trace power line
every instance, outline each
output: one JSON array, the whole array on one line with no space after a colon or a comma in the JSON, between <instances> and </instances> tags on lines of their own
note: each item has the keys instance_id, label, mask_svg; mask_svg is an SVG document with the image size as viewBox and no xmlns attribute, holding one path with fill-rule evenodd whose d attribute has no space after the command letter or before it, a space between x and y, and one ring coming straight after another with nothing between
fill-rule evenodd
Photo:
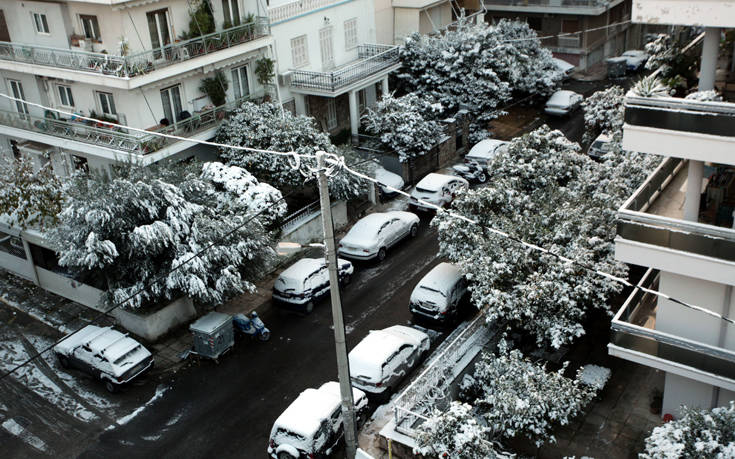
<instances>
[{"instance_id":1,"label":"power line","mask_svg":"<svg viewBox=\"0 0 735 459\"><path fill-rule=\"evenodd\" d=\"M279 203L295 193L291 192L274 201L270 205L257 213L251 216L242 223L218 238L170 270L155 277L139 289L121 301L115 304L108 309L98 314L89 321L89 323L79 327L63 337L39 351L35 354L5 373L0 376L1 381L23 367L24 367L57 345L81 330L88 325L93 324L116 309L120 307L138 295L145 291L157 282L164 280L164 278L177 271L221 242L267 211L273 208L275 204Z\"/></svg>"}]
</instances>

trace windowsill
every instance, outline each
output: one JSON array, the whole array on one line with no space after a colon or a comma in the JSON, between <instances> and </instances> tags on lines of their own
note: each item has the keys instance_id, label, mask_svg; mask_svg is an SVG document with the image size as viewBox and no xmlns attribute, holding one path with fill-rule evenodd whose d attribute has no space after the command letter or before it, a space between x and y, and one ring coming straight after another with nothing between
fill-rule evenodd
<instances>
[{"instance_id":1,"label":"windowsill","mask_svg":"<svg viewBox=\"0 0 735 459\"><path fill-rule=\"evenodd\" d=\"M303 68L308 66L309 64L309 62L307 62L300 65L295 65L291 68L298 69Z\"/></svg>"}]
</instances>

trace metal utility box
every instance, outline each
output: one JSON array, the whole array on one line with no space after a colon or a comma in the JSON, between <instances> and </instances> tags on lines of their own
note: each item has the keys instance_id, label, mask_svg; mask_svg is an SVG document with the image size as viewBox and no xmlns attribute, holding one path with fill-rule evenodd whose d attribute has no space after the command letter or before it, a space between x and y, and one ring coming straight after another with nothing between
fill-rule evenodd
<instances>
[{"instance_id":1,"label":"metal utility box","mask_svg":"<svg viewBox=\"0 0 735 459\"><path fill-rule=\"evenodd\" d=\"M234 337L232 319L229 315L217 312L210 312L197 320L188 327L193 335L193 352L204 357L216 359L233 346L234 342Z\"/></svg>"},{"instance_id":2,"label":"metal utility box","mask_svg":"<svg viewBox=\"0 0 735 459\"><path fill-rule=\"evenodd\" d=\"M608 78L618 78L626 76L627 64L627 60L622 57L614 57L606 59L607 67L607 74Z\"/></svg>"}]
</instances>

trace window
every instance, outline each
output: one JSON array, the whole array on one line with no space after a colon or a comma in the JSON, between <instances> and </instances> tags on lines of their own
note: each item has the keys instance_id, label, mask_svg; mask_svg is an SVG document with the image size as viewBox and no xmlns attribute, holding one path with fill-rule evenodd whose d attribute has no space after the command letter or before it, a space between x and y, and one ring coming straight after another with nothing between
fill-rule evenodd
<instances>
[{"instance_id":1,"label":"window","mask_svg":"<svg viewBox=\"0 0 735 459\"><path fill-rule=\"evenodd\" d=\"M305 115L311 115L310 100L308 95L305 95L304 98L304 107Z\"/></svg>"},{"instance_id":2,"label":"window","mask_svg":"<svg viewBox=\"0 0 735 459\"><path fill-rule=\"evenodd\" d=\"M60 105L68 107L74 107L74 100L72 94L71 87L63 85L59 85L58 87L59 101Z\"/></svg>"},{"instance_id":3,"label":"window","mask_svg":"<svg viewBox=\"0 0 735 459\"><path fill-rule=\"evenodd\" d=\"M322 65L324 70L330 69L334 67L334 55L333 50L332 27L327 27L320 29L319 33L321 54L322 61Z\"/></svg>"},{"instance_id":4,"label":"window","mask_svg":"<svg viewBox=\"0 0 735 459\"><path fill-rule=\"evenodd\" d=\"M292 63L293 67L300 67L308 64L307 35L302 35L291 40Z\"/></svg>"},{"instance_id":5,"label":"window","mask_svg":"<svg viewBox=\"0 0 735 459\"><path fill-rule=\"evenodd\" d=\"M156 49L167 45L171 43L169 28L168 14L166 9L163 9L147 13L147 19L152 48ZM154 58L159 59L163 56L159 49L158 51L154 52Z\"/></svg>"},{"instance_id":6,"label":"window","mask_svg":"<svg viewBox=\"0 0 735 459\"><path fill-rule=\"evenodd\" d=\"M98 21L96 16L90 15L80 15L80 20L82 27L83 34L85 38L97 40L101 38Z\"/></svg>"},{"instance_id":7,"label":"window","mask_svg":"<svg viewBox=\"0 0 735 459\"><path fill-rule=\"evenodd\" d=\"M542 30L542 18L540 17L527 17L526 20L530 28L536 31L538 31Z\"/></svg>"},{"instance_id":8,"label":"window","mask_svg":"<svg viewBox=\"0 0 735 459\"><path fill-rule=\"evenodd\" d=\"M16 80L9 80L12 95L14 98L21 99L15 101L16 108L19 114L21 119L25 119L29 112L27 104L20 100L26 100L21 82Z\"/></svg>"},{"instance_id":9,"label":"window","mask_svg":"<svg viewBox=\"0 0 735 459\"><path fill-rule=\"evenodd\" d=\"M117 114L113 97L113 94L104 92L97 92L98 99L100 107L101 112L106 115L112 116L116 116Z\"/></svg>"},{"instance_id":10,"label":"window","mask_svg":"<svg viewBox=\"0 0 735 459\"><path fill-rule=\"evenodd\" d=\"M240 25L241 22L239 10L238 0L222 0L223 13L224 17L225 24L231 26Z\"/></svg>"},{"instance_id":11,"label":"window","mask_svg":"<svg viewBox=\"0 0 735 459\"><path fill-rule=\"evenodd\" d=\"M37 13L33 13L33 17L35 28L38 33L46 34L50 33L48 24L47 19L45 14Z\"/></svg>"},{"instance_id":12,"label":"window","mask_svg":"<svg viewBox=\"0 0 735 459\"><path fill-rule=\"evenodd\" d=\"M171 122L176 122L180 121L180 116L182 112L182 109L180 93L180 85L176 85L160 91L164 115L164 117Z\"/></svg>"},{"instance_id":13,"label":"window","mask_svg":"<svg viewBox=\"0 0 735 459\"><path fill-rule=\"evenodd\" d=\"M346 51L354 48L358 46L357 27L357 18L353 18L344 22L345 45Z\"/></svg>"},{"instance_id":14,"label":"window","mask_svg":"<svg viewBox=\"0 0 735 459\"><path fill-rule=\"evenodd\" d=\"M232 78L235 98L238 99L249 96L250 92L249 88L248 69L248 65L239 67L232 70Z\"/></svg>"},{"instance_id":15,"label":"window","mask_svg":"<svg viewBox=\"0 0 735 459\"><path fill-rule=\"evenodd\" d=\"M327 102L327 129L331 130L337 127L337 117L336 104L335 99L331 98Z\"/></svg>"}]
</instances>

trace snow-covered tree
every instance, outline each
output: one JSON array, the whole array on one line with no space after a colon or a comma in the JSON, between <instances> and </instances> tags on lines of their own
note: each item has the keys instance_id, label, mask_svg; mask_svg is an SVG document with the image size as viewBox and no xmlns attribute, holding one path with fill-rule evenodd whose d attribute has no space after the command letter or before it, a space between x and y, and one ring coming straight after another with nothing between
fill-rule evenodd
<instances>
[{"instance_id":1,"label":"snow-covered tree","mask_svg":"<svg viewBox=\"0 0 735 459\"><path fill-rule=\"evenodd\" d=\"M351 150L337 149L326 134L318 131L313 118L302 115L294 115L272 103L256 104L247 101L222 123L216 135L217 142L234 145L283 152L291 152L314 155L319 150L345 156L346 164L355 164L360 162ZM299 188L304 187L305 177L297 170L292 167L288 157L271 154L226 148L220 148L221 154L228 163L248 170L260 180L272 184L280 189ZM347 199L355 197L365 192L365 183L353 175L342 173L330 178L330 193L334 199ZM314 159L302 159L303 166L317 167ZM310 186L315 187L312 180Z\"/></svg>"},{"instance_id":2,"label":"snow-covered tree","mask_svg":"<svg viewBox=\"0 0 735 459\"><path fill-rule=\"evenodd\" d=\"M363 125L369 133L379 136L381 141L388 150L396 152L401 162L424 154L438 142L444 134L443 126L434 119L442 112L441 104L433 103L427 98L421 97L415 93L410 93L401 97L385 97L379 101L375 109L370 109L362 118Z\"/></svg>"},{"instance_id":3,"label":"snow-covered tree","mask_svg":"<svg viewBox=\"0 0 735 459\"><path fill-rule=\"evenodd\" d=\"M605 134L612 137L615 136L622 138L622 128L624 119L624 98L625 94L623 88L616 86L615 86L596 92L584 100L583 104L585 127L585 140L592 141L598 134Z\"/></svg>"},{"instance_id":4,"label":"snow-covered tree","mask_svg":"<svg viewBox=\"0 0 735 459\"><path fill-rule=\"evenodd\" d=\"M30 226L45 227L55 224L64 201L63 184L51 169L51 163L47 162L35 173L31 159L22 154L20 158L0 160L0 215L5 214L8 218L8 222L21 228L25 228Z\"/></svg>"},{"instance_id":5,"label":"snow-covered tree","mask_svg":"<svg viewBox=\"0 0 735 459\"><path fill-rule=\"evenodd\" d=\"M678 40L667 34L659 34L655 40L645 45L645 49L650 56L646 63L646 69L651 70L659 70L658 77L666 87L679 91L684 91L696 84L699 57L699 53L686 53L682 51L685 44L680 41L682 37L687 38L689 34L680 34Z\"/></svg>"},{"instance_id":6,"label":"snow-covered tree","mask_svg":"<svg viewBox=\"0 0 735 459\"><path fill-rule=\"evenodd\" d=\"M155 167L118 169L111 177L102 176L76 177L69 189L68 201L59 217L60 223L48 234L59 252L59 264L81 277L102 279L107 287L107 303L118 303L146 286L144 291L127 302L123 307L140 308L185 295L213 306L236 294L254 290L253 280L258 279L273 255L271 232L267 226L286 211L279 190L258 181L243 169L218 163L194 163L190 165L167 165ZM179 269L171 271L211 244L215 245Z\"/></svg>"},{"instance_id":7,"label":"snow-covered tree","mask_svg":"<svg viewBox=\"0 0 735 459\"><path fill-rule=\"evenodd\" d=\"M675 459L698 458L713 458L722 459L735 457L735 405L731 402L729 407L721 407L710 410L699 410L682 407L683 418L655 427L652 433L646 440L645 451L638 456L643 459Z\"/></svg>"}]
</instances>

